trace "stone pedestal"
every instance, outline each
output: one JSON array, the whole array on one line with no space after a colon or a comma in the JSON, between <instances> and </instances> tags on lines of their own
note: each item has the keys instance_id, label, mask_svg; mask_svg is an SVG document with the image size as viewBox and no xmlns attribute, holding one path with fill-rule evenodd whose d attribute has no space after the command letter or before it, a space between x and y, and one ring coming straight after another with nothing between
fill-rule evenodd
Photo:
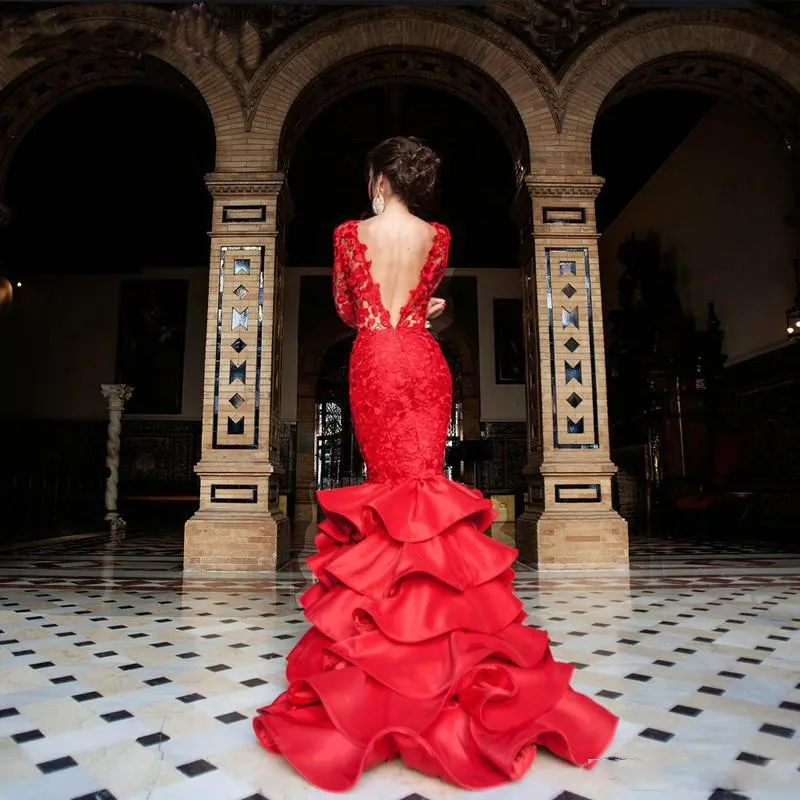
<instances>
[{"instance_id":1,"label":"stone pedestal","mask_svg":"<svg viewBox=\"0 0 800 800\"><path fill-rule=\"evenodd\" d=\"M196 515L186 523L184 550L184 572L212 572L216 571L235 572L274 571L289 560L289 540L288 519L283 515L265 515L264 521L257 521L247 514L227 514L223 519Z\"/></svg>"}]
</instances>

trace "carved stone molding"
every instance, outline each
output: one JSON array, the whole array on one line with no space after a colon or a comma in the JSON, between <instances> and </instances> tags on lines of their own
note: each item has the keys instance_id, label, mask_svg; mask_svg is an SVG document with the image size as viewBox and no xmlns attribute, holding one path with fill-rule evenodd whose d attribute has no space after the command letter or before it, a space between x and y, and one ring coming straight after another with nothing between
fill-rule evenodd
<instances>
[{"instance_id":1,"label":"carved stone molding","mask_svg":"<svg viewBox=\"0 0 800 800\"><path fill-rule=\"evenodd\" d=\"M20 59L63 59L67 57L91 55L98 56L127 56L138 57L145 53L150 52L164 41L161 32L131 26L121 21L114 21L95 27L82 27L69 22L65 22L74 26L54 31L45 31L34 28L30 36L17 48L11 52L10 57Z\"/></svg>"},{"instance_id":2,"label":"carved stone molding","mask_svg":"<svg viewBox=\"0 0 800 800\"><path fill-rule=\"evenodd\" d=\"M599 193L604 183L604 179L599 176L588 175L576 177L558 178L552 177L530 176L525 178L525 182L532 197L595 198Z\"/></svg>"},{"instance_id":3,"label":"carved stone molding","mask_svg":"<svg viewBox=\"0 0 800 800\"><path fill-rule=\"evenodd\" d=\"M278 195L283 187L285 178L283 173L277 172L267 172L257 173L209 173L205 180L209 192L213 197L221 196L255 194L267 194Z\"/></svg>"},{"instance_id":4,"label":"carved stone molding","mask_svg":"<svg viewBox=\"0 0 800 800\"><path fill-rule=\"evenodd\" d=\"M556 73L571 57L605 28L615 23L626 4L624 0L538 0L491 0L480 12L501 25L532 50Z\"/></svg>"}]
</instances>

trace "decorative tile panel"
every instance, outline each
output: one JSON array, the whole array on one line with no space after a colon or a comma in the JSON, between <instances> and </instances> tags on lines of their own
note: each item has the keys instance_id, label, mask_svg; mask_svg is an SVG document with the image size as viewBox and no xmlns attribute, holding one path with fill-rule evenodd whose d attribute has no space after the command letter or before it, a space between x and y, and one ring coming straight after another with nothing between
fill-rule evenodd
<instances>
[{"instance_id":1,"label":"decorative tile panel","mask_svg":"<svg viewBox=\"0 0 800 800\"><path fill-rule=\"evenodd\" d=\"M534 275L535 265L533 261L523 270L523 306L526 376L526 394L528 413L528 446L531 451L541 445L541 429L539 371L538 322L535 281Z\"/></svg>"},{"instance_id":2,"label":"decorative tile panel","mask_svg":"<svg viewBox=\"0 0 800 800\"><path fill-rule=\"evenodd\" d=\"M217 320L213 415L212 422L212 448L217 449L257 449L259 445L260 403L264 299L265 248L261 246L221 246L220 251L220 265Z\"/></svg>"},{"instance_id":3,"label":"decorative tile panel","mask_svg":"<svg viewBox=\"0 0 800 800\"><path fill-rule=\"evenodd\" d=\"M553 442L556 449L589 449L598 447L598 401L596 393L596 359L590 263L588 247L545 247L546 299L548 310L548 325L550 374L549 378L552 403ZM569 303L563 302L565 295Z\"/></svg>"},{"instance_id":4,"label":"decorative tile panel","mask_svg":"<svg viewBox=\"0 0 800 800\"><path fill-rule=\"evenodd\" d=\"M565 376L565 382L568 383L575 381L582 384L582 362L578 361L574 364L570 364L569 360L564 362Z\"/></svg>"},{"instance_id":5,"label":"decorative tile panel","mask_svg":"<svg viewBox=\"0 0 800 800\"><path fill-rule=\"evenodd\" d=\"M559 261L559 274L562 276L577 276L577 262L573 259L567 259Z\"/></svg>"},{"instance_id":6,"label":"decorative tile panel","mask_svg":"<svg viewBox=\"0 0 800 800\"><path fill-rule=\"evenodd\" d=\"M232 384L239 382L243 384L247 384L247 362L245 359L241 364L237 364L233 361L230 361L229 372L229 383Z\"/></svg>"}]
</instances>

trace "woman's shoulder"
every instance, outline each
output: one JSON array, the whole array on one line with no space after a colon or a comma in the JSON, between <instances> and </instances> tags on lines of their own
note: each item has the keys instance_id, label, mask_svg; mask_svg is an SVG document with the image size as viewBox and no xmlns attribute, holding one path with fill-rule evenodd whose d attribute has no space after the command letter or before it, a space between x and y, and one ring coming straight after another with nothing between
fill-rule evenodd
<instances>
[{"instance_id":1,"label":"woman's shoulder","mask_svg":"<svg viewBox=\"0 0 800 800\"><path fill-rule=\"evenodd\" d=\"M359 220L354 219L350 219L343 222L336 226L336 230L351 228L356 226L359 224Z\"/></svg>"},{"instance_id":2,"label":"woman's shoulder","mask_svg":"<svg viewBox=\"0 0 800 800\"><path fill-rule=\"evenodd\" d=\"M429 224L433 227L435 231L438 235L447 237L449 239L451 235L450 230L445 224L434 221L431 221Z\"/></svg>"}]
</instances>

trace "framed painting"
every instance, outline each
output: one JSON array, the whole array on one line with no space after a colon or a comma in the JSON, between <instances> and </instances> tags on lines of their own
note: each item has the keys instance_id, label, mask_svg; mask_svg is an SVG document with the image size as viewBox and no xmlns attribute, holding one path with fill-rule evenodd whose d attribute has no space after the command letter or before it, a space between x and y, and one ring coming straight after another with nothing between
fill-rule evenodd
<instances>
[{"instance_id":1,"label":"framed painting","mask_svg":"<svg viewBox=\"0 0 800 800\"><path fill-rule=\"evenodd\" d=\"M498 385L525 385L525 372L523 326L523 308L521 299L493 299L493 324L495 367L495 380Z\"/></svg>"},{"instance_id":2,"label":"framed painting","mask_svg":"<svg viewBox=\"0 0 800 800\"><path fill-rule=\"evenodd\" d=\"M127 413L160 415L181 414L182 404L188 293L188 280L156 280L152 281L126 281L122 282L119 312L116 382L133 386L134 393L126 405Z\"/></svg>"}]
</instances>

